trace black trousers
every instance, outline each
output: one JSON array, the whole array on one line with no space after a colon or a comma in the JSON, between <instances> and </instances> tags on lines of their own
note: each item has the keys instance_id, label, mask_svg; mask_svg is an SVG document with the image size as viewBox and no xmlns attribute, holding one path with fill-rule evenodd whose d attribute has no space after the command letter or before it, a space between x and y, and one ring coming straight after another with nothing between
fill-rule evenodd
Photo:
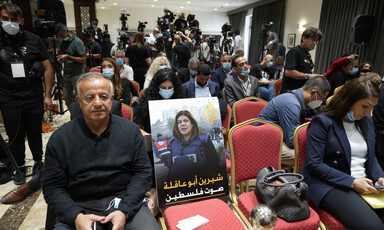
<instances>
[{"instance_id":1,"label":"black trousers","mask_svg":"<svg viewBox=\"0 0 384 230\"><path fill-rule=\"evenodd\" d=\"M156 221L154 217L146 204L143 204L135 216L128 218L126 223L125 230L139 230L143 229L154 230L160 230L159 226ZM79 206L85 209L85 214L95 214L101 216L106 216L116 210L113 207L108 210L105 210L109 207L110 201L115 197L109 197L104 199L92 200L84 202L76 202ZM97 222L96 224L96 228L91 230L111 230L114 225L110 222L106 224L101 224ZM53 230L64 230L73 229L73 226L57 225Z\"/></svg>"},{"instance_id":2,"label":"black trousers","mask_svg":"<svg viewBox=\"0 0 384 230\"><path fill-rule=\"evenodd\" d=\"M334 188L324 197L320 205L320 209L321 208L329 213L336 218L349 230L360 230L364 229L375 230L384 229L384 209L374 209L357 193L351 190L348 191L337 188Z\"/></svg>"},{"instance_id":3,"label":"black trousers","mask_svg":"<svg viewBox=\"0 0 384 230\"><path fill-rule=\"evenodd\" d=\"M3 118L6 131L9 138L9 148L19 166L25 165L25 137L27 136L28 140L28 144L33 156L33 161L41 161L43 153L42 148L42 120L44 111L43 106L43 94L33 95L35 96L22 97L8 96L0 95L0 108Z\"/></svg>"},{"instance_id":4,"label":"black trousers","mask_svg":"<svg viewBox=\"0 0 384 230\"><path fill-rule=\"evenodd\" d=\"M144 86L145 78L145 74L146 74L148 70L149 69L145 67L141 68L135 67L131 67L133 68L134 76L134 80L139 83L140 86L140 90L142 90Z\"/></svg>"}]
</instances>

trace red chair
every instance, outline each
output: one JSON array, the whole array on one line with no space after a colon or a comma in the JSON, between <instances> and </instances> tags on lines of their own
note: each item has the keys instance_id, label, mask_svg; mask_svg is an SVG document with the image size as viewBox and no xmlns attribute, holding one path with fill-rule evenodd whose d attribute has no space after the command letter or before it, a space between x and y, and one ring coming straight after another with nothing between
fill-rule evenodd
<instances>
[{"instance_id":1,"label":"red chair","mask_svg":"<svg viewBox=\"0 0 384 230\"><path fill-rule=\"evenodd\" d=\"M240 220L229 207L226 203L219 199L210 199L186 204L173 206L166 208L164 215L164 220L161 219L162 229L175 230L179 230L176 226L179 221L196 215L200 215L208 219L210 222L198 228L198 230L210 230L214 229L227 230L232 230L245 229L243 224Z\"/></svg>"},{"instance_id":2,"label":"red chair","mask_svg":"<svg viewBox=\"0 0 384 230\"><path fill-rule=\"evenodd\" d=\"M299 173L300 173L300 171L301 167L305 160L306 147L307 137L307 133L309 122L307 122L297 127L294 133L294 140L295 162L295 167L294 172ZM315 205L311 202L308 202L311 208L313 208L318 214L323 225L325 225L323 229L334 230L346 230L346 228L334 217L325 211L321 209Z\"/></svg>"},{"instance_id":3,"label":"red chair","mask_svg":"<svg viewBox=\"0 0 384 230\"><path fill-rule=\"evenodd\" d=\"M225 144L227 147L227 138L230 127L231 117L231 112L232 114L231 108L229 104L227 104L227 114L224 120L222 120L223 133L224 137ZM230 163L230 159L227 156L226 161L227 171L229 175L230 173L231 167ZM225 131L223 130L226 129Z\"/></svg>"},{"instance_id":4,"label":"red chair","mask_svg":"<svg viewBox=\"0 0 384 230\"><path fill-rule=\"evenodd\" d=\"M121 103L122 107L121 106L122 113L122 117L128 120L133 121L133 112L131 107L123 103Z\"/></svg>"},{"instance_id":5,"label":"red chair","mask_svg":"<svg viewBox=\"0 0 384 230\"><path fill-rule=\"evenodd\" d=\"M260 204L253 190L249 193L247 186L245 192L240 191L240 195L236 198L235 184L242 182L246 182L256 178L259 170L268 166L272 166L277 169L281 169L281 153L283 141L283 133L281 128L277 125L270 122L259 119L252 119L234 126L230 129L228 140L231 153L231 180L230 185L231 193L231 197L234 209L238 212L244 215L240 216L248 228L252 227L249 221L251 211L255 206ZM317 230L320 225L320 220L318 215L314 210L310 208L311 216L307 219L302 221L292 222L287 222L282 219L278 218L274 230L283 229L310 229ZM257 122L265 124L258 126L249 125Z\"/></svg>"},{"instance_id":6,"label":"red chair","mask_svg":"<svg viewBox=\"0 0 384 230\"><path fill-rule=\"evenodd\" d=\"M222 92L222 96L223 100L227 101L226 93L225 92L225 88L223 88Z\"/></svg>"},{"instance_id":7,"label":"red chair","mask_svg":"<svg viewBox=\"0 0 384 230\"><path fill-rule=\"evenodd\" d=\"M279 79L274 82L274 87L273 85L274 89L274 94L276 98L278 95L279 95L282 84L282 79Z\"/></svg>"},{"instance_id":8,"label":"red chair","mask_svg":"<svg viewBox=\"0 0 384 230\"><path fill-rule=\"evenodd\" d=\"M140 92L140 86L138 82L133 80L130 80L134 86L137 92Z\"/></svg>"},{"instance_id":9,"label":"red chair","mask_svg":"<svg viewBox=\"0 0 384 230\"><path fill-rule=\"evenodd\" d=\"M233 108L234 124L235 125L248 120L250 119L257 118L268 102L260 98L254 97L248 97L238 101L233 104Z\"/></svg>"},{"instance_id":10,"label":"red chair","mask_svg":"<svg viewBox=\"0 0 384 230\"><path fill-rule=\"evenodd\" d=\"M101 73L101 66L97 66L92 68L88 71L91 72L96 72Z\"/></svg>"}]
</instances>

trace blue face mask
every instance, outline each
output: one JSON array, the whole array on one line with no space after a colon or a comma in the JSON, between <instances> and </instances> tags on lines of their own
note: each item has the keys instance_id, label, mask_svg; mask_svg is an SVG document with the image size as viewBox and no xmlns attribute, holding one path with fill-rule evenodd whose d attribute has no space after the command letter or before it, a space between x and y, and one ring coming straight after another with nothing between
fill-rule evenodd
<instances>
[{"instance_id":1,"label":"blue face mask","mask_svg":"<svg viewBox=\"0 0 384 230\"><path fill-rule=\"evenodd\" d=\"M239 73L243 76L247 76L249 74L250 70L249 69L246 71L241 71L241 73Z\"/></svg>"},{"instance_id":2,"label":"blue face mask","mask_svg":"<svg viewBox=\"0 0 384 230\"><path fill-rule=\"evenodd\" d=\"M197 71L195 71L191 69L190 68L190 73L192 76L196 76Z\"/></svg>"},{"instance_id":3,"label":"blue face mask","mask_svg":"<svg viewBox=\"0 0 384 230\"><path fill-rule=\"evenodd\" d=\"M160 65L162 66L159 66L159 70L167 68L168 67L164 65Z\"/></svg>"},{"instance_id":4,"label":"blue face mask","mask_svg":"<svg viewBox=\"0 0 384 230\"><path fill-rule=\"evenodd\" d=\"M116 63L120 66L124 64L124 60L121 58L117 58L116 61Z\"/></svg>"},{"instance_id":5,"label":"blue face mask","mask_svg":"<svg viewBox=\"0 0 384 230\"><path fill-rule=\"evenodd\" d=\"M270 61L265 65L269 68L271 68L272 67L274 63L271 61Z\"/></svg>"},{"instance_id":6,"label":"blue face mask","mask_svg":"<svg viewBox=\"0 0 384 230\"><path fill-rule=\"evenodd\" d=\"M122 41L119 39L118 38L117 43L120 43Z\"/></svg>"},{"instance_id":7,"label":"blue face mask","mask_svg":"<svg viewBox=\"0 0 384 230\"><path fill-rule=\"evenodd\" d=\"M349 71L351 75L355 75L358 71L358 68L353 68Z\"/></svg>"},{"instance_id":8,"label":"blue face mask","mask_svg":"<svg viewBox=\"0 0 384 230\"><path fill-rule=\"evenodd\" d=\"M231 69L232 67L231 63L223 63L223 68L227 70Z\"/></svg>"},{"instance_id":9,"label":"blue face mask","mask_svg":"<svg viewBox=\"0 0 384 230\"><path fill-rule=\"evenodd\" d=\"M103 69L103 72L102 72L105 77L109 79L112 79L114 75L114 70L112 69Z\"/></svg>"},{"instance_id":10,"label":"blue face mask","mask_svg":"<svg viewBox=\"0 0 384 230\"><path fill-rule=\"evenodd\" d=\"M353 116L353 112L351 111L350 110L347 114L348 119L353 122L355 121L355 118Z\"/></svg>"},{"instance_id":11,"label":"blue face mask","mask_svg":"<svg viewBox=\"0 0 384 230\"><path fill-rule=\"evenodd\" d=\"M229 46L232 46L232 43L228 43Z\"/></svg>"},{"instance_id":12,"label":"blue face mask","mask_svg":"<svg viewBox=\"0 0 384 230\"><path fill-rule=\"evenodd\" d=\"M168 89L170 90L164 90L166 89L159 88L160 90L159 89L159 93L164 99L168 99L171 98L174 93L174 88Z\"/></svg>"}]
</instances>

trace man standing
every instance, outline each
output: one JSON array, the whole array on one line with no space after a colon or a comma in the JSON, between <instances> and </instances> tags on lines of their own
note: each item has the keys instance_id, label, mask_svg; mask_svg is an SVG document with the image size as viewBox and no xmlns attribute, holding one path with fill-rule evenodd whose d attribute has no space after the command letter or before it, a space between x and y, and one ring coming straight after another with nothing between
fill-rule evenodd
<instances>
[{"instance_id":1,"label":"man standing","mask_svg":"<svg viewBox=\"0 0 384 230\"><path fill-rule=\"evenodd\" d=\"M55 229L91 229L91 227L114 229L159 229L157 224L147 205L143 204L144 195L149 190L151 182L151 167L140 130L134 123L114 115L110 115L113 97L113 89L112 82L99 73L88 73L80 77L77 83L78 94L77 98L84 115L69 122L53 133L47 145L46 162L44 170L43 187L44 197L47 203L52 209L60 222Z\"/></svg>"},{"instance_id":2,"label":"man standing","mask_svg":"<svg viewBox=\"0 0 384 230\"><path fill-rule=\"evenodd\" d=\"M232 70L232 60L230 55L225 55L221 57L220 67L213 71L211 75L211 80L219 84L220 86L220 88L221 92L224 87L224 80L231 76L236 76L237 74L236 72Z\"/></svg>"},{"instance_id":3,"label":"man standing","mask_svg":"<svg viewBox=\"0 0 384 230\"><path fill-rule=\"evenodd\" d=\"M313 74L312 71L314 67L314 64L311 58L309 51L313 50L317 44L321 41L323 35L320 29L311 27L309 27L303 32L300 45L293 48L288 52L286 58L285 71L282 84L281 93L285 93L289 90L297 89L303 86L308 79L320 75L318 74Z\"/></svg>"},{"instance_id":4,"label":"man standing","mask_svg":"<svg viewBox=\"0 0 384 230\"><path fill-rule=\"evenodd\" d=\"M158 36L159 36L160 31L157 27L150 35L147 41L148 41L147 44L151 49L153 52L153 57L157 57L158 51L156 47L156 41Z\"/></svg>"},{"instance_id":5,"label":"man standing","mask_svg":"<svg viewBox=\"0 0 384 230\"><path fill-rule=\"evenodd\" d=\"M177 32L179 33L175 35L174 40L172 47L174 53L175 53L177 61L173 61L175 62L173 63L176 68L187 68L188 66L188 62L191 57L191 53L190 50L192 47L192 41L189 37L184 35L182 32ZM187 40L184 42L181 40L183 39Z\"/></svg>"},{"instance_id":6,"label":"man standing","mask_svg":"<svg viewBox=\"0 0 384 230\"><path fill-rule=\"evenodd\" d=\"M74 80L79 75L84 73L84 66L86 62L86 57L85 48L82 40L75 35L70 32L66 25L59 23L56 26L56 32L57 36L63 40L62 44L60 49L61 55L58 56L58 61L60 64L64 64L63 78L64 80L64 90L63 88L64 95L64 99L66 103L67 107L75 100L74 93Z\"/></svg>"},{"instance_id":7,"label":"man standing","mask_svg":"<svg viewBox=\"0 0 384 230\"><path fill-rule=\"evenodd\" d=\"M174 53L172 49L172 46L174 41L174 37L176 33L175 29L175 25L172 23L169 24L169 28L168 30L164 32L165 44L165 50L167 57L171 64L172 65L173 65L174 57Z\"/></svg>"},{"instance_id":8,"label":"man standing","mask_svg":"<svg viewBox=\"0 0 384 230\"><path fill-rule=\"evenodd\" d=\"M86 63L88 69L92 68L96 66L100 66L100 62L102 55L102 49L100 44L96 41L95 40L93 36L90 36L89 39L89 43L84 45L86 46L86 57L87 58Z\"/></svg>"},{"instance_id":9,"label":"man standing","mask_svg":"<svg viewBox=\"0 0 384 230\"><path fill-rule=\"evenodd\" d=\"M25 138L27 135L29 147L32 153L34 162L33 173L38 176L43 167L42 158L43 153L42 148L42 136L41 136L43 112L51 110L52 105L51 94L53 83L53 71L49 59L49 55L43 43L38 36L19 27L23 25L24 21L20 7L11 3L4 3L0 8L1 17L0 40L0 106L7 134L9 138L9 148L14 157L19 168L23 175L16 174L14 178L14 183L18 185L25 183L25 175L26 171L25 162ZM41 81L44 80L44 89Z\"/></svg>"},{"instance_id":10,"label":"man standing","mask_svg":"<svg viewBox=\"0 0 384 230\"><path fill-rule=\"evenodd\" d=\"M234 32L234 47L233 54L245 55L244 54L244 43L242 37L240 36L240 32L241 31L237 30L235 31Z\"/></svg>"},{"instance_id":11,"label":"man standing","mask_svg":"<svg viewBox=\"0 0 384 230\"><path fill-rule=\"evenodd\" d=\"M93 18L92 17L91 22L90 26L86 29L90 31L92 38L93 36L95 40L99 43L101 43L102 34L102 30L98 27L98 24L99 22L97 18Z\"/></svg>"},{"instance_id":12,"label":"man standing","mask_svg":"<svg viewBox=\"0 0 384 230\"><path fill-rule=\"evenodd\" d=\"M185 97L189 98L210 97L216 97L220 98L221 94L219 88L219 84L210 80L209 79L211 74L211 70L210 66L206 64L203 64L199 66L196 79L191 79L191 80L187 82L182 85L183 92Z\"/></svg>"},{"instance_id":13,"label":"man standing","mask_svg":"<svg viewBox=\"0 0 384 230\"><path fill-rule=\"evenodd\" d=\"M307 81L303 87L292 91L283 95L280 95L270 101L263 109L258 118L275 123L281 127L283 131L284 140L282 151L282 163L286 165L293 166L294 162L293 135L295 130L300 124L304 123L306 115L305 114L307 109L314 109L320 106L324 98L326 98L330 90L330 86L327 80L324 77L318 76Z\"/></svg>"},{"instance_id":14,"label":"man standing","mask_svg":"<svg viewBox=\"0 0 384 230\"><path fill-rule=\"evenodd\" d=\"M231 76L227 78L224 82L224 86L227 100L228 104L232 107L235 102L242 99L246 97L253 96L258 97L260 96L258 79L256 77L249 75L250 70L249 69L247 61L245 58L239 55L235 55L232 60L233 69L238 74L235 76Z\"/></svg>"},{"instance_id":15,"label":"man standing","mask_svg":"<svg viewBox=\"0 0 384 230\"><path fill-rule=\"evenodd\" d=\"M274 65L274 58L271 54L267 54L259 65L258 63L254 65L253 65L250 71L250 75L254 76L259 80L260 90L260 97L265 100L269 101L270 100L274 97L274 86L273 88L274 82L273 76L274 70L273 71Z\"/></svg>"},{"instance_id":16,"label":"man standing","mask_svg":"<svg viewBox=\"0 0 384 230\"><path fill-rule=\"evenodd\" d=\"M271 54L275 59L278 54L279 52L279 45L278 43L279 39L277 33L271 31L271 29L270 29L265 33L268 35L267 42L267 54Z\"/></svg>"}]
</instances>

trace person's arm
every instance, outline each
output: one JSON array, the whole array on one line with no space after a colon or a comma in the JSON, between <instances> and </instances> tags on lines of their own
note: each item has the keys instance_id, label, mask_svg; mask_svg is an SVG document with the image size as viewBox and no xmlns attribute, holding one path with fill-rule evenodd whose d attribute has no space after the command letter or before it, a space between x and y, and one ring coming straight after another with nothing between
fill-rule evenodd
<instances>
[{"instance_id":1,"label":"person's arm","mask_svg":"<svg viewBox=\"0 0 384 230\"><path fill-rule=\"evenodd\" d=\"M132 163L130 167L131 179L127 185L124 195L123 195L118 209L123 212L128 214L131 216L135 215L141 206L145 193L150 189L152 169L151 164L146 151L142 135L138 126L132 124L132 129L128 132L132 132L132 138L135 138L134 154L132 157Z\"/></svg>"},{"instance_id":2,"label":"person's arm","mask_svg":"<svg viewBox=\"0 0 384 230\"><path fill-rule=\"evenodd\" d=\"M44 71L44 85L45 89L44 104L44 110L47 111L48 111L52 109L52 100L51 96L53 85L54 78L53 74L53 70L51 65L49 59L47 59L45 60L40 62L41 65Z\"/></svg>"},{"instance_id":3,"label":"person's arm","mask_svg":"<svg viewBox=\"0 0 384 230\"><path fill-rule=\"evenodd\" d=\"M349 62L349 60L357 58L359 56L356 54L351 54L353 55L348 55L350 56L340 58L332 62L331 66L329 68L324 74L323 76L327 78L331 76L336 72L341 69L344 64L348 62Z\"/></svg>"},{"instance_id":4,"label":"person's arm","mask_svg":"<svg viewBox=\"0 0 384 230\"><path fill-rule=\"evenodd\" d=\"M229 81L226 81L229 79L227 78L224 82L225 93L226 95L226 99L229 105L232 107L232 106L236 101L233 90L232 86L231 86Z\"/></svg>"},{"instance_id":5,"label":"person's arm","mask_svg":"<svg viewBox=\"0 0 384 230\"><path fill-rule=\"evenodd\" d=\"M333 125L330 123L330 119L324 116L317 116L312 120L311 125L308 132L307 138L306 161L307 166L309 170L313 175L322 180L331 184L337 185L341 186L345 188L350 188L355 180L355 178L328 165L324 163L324 159L326 148L328 141L328 136L331 130Z\"/></svg>"},{"instance_id":6,"label":"person's arm","mask_svg":"<svg viewBox=\"0 0 384 230\"><path fill-rule=\"evenodd\" d=\"M282 109L278 113L278 117L279 123L283 131L284 142L288 147L292 149L294 148L293 143L293 135L295 130L300 124L300 117L301 109L300 105L290 102L292 103L288 103L284 104Z\"/></svg>"},{"instance_id":7,"label":"person's arm","mask_svg":"<svg viewBox=\"0 0 384 230\"><path fill-rule=\"evenodd\" d=\"M48 143L46 151L45 160L44 171L43 184L43 190L44 198L47 203L54 211L56 216L61 219L65 223L70 225L74 225L75 219L79 213L84 213L85 210L76 204L70 196L67 191L68 179L64 171L63 165L60 163L65 162L65 159L61 156L65 154L62 148L58 147L62 145L60 145L58 140L63 139L59 136L58 132L54 132L51 137Z\"/></svg>"},{"instance_id":8,"label":"person's arm","mask_svg":"<svg viewBox=\"0 0 384 230\"><path fill-rule=\"evenodd\" d=\"M303 73L299 71L291 69L285 69L285 76L289 77L294 79L303 80L305 79L305 75L308 75L308 79L312 78L316 76L319 76L319 74L305 73Z\"/></svg>"},{"instance_id":9,"label":"person's arm","mask_svg":"<svg viewBox=\"0 0 384 230\"><path fill-rule=\"evenodd\" d=\"M149 67L151 64L151 58L149 57L145 59L146 62Z\"/></svg>"}]
</instances>

